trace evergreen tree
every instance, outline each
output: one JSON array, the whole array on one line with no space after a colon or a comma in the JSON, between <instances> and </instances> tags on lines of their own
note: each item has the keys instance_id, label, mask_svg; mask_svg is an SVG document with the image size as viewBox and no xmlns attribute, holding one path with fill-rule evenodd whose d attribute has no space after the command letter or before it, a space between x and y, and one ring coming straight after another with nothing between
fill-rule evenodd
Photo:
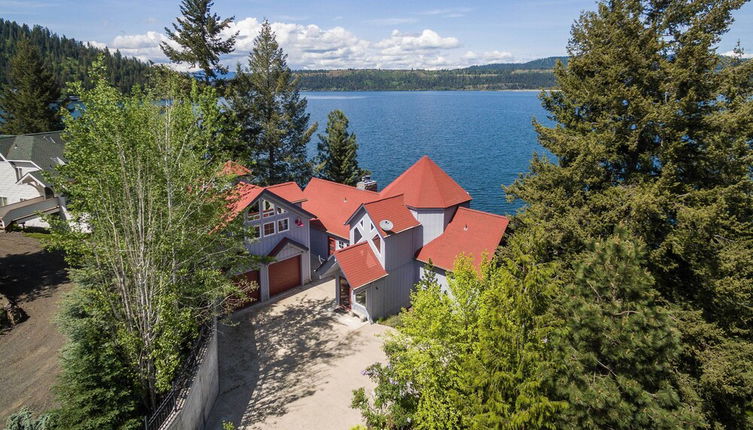
<instances>
[{"instance_id":1,"label":"evergreen tree","mask_svg":"<svg viewBox=\"0 0 753 430\"><path fill-rule=\"evenodd\" d=\"M58 130L62 128L57 106L60 101L60 89L52 76L47 70L42 60L38 49L27 39L22 39L16 46L16 52L10 62L10 69L7 76L8 80L0 95L0 133L7 134L23 134L52 131Z\"/></svg>"},{"instance_id":2,"label":"evergreen tree","mask_svg":"<svg viewBox=\"0 0 753 430\"><path fill-rule=\"evenodd\" d=\"M307 159L306 146L318 125L309 126L309 116L306 112L307 99L300 97L297 80L286 63L286 56L278 44L269 22L265 21L254 42L254 46L248 61L248 72L238 67L228 101L241 129L241 142L234 150L236 158L246 158L253 167L255 178L261 184L266 185L289 181L295 181L302 185L310 179L312 172L312 165Z\"/></svg>"},{"instance_id":3,"label":"evergreen tree","mask_svg":"<svg viewBox=\"0 0 753 430\"><path fill-rule=\"evenodd\" d=\"M696 395L686 391L673 366L680 353L680 339L676 324L665 307L658 304L659 297L653 286L652 276L642 267L645 262L645 248L635 244L625 230L619 230L617 234L603 242L596 242L575 264L575 275L572 282L567 283L552 309L564 326L551 337L552 344L561 350L562 361L568 364L559 368L559 373L552 383L557 398L567 401L570 406L557 415L559 428L603 429L696 428L705 426Z\"/></svg>"},{"instance_id":4,"label":"evergreen tree","mask_svg":"<svg viewBox=\"0 0 753 430\"><path fill-rule=\"evenodd\" d=\"M319 134L318 154L315 160L315 170L318 177L343 184L354 186L366 172L358 167L357 152L358 147L355 134L348 132L349 121L343 112L339 110L333 110L329 115L325 134Z\"/></svg>"},{"instance_id":5,"label":"evergreen tree","mask_svg":"<svg viewBox=\"0 0 753 430\"><path fill-rule=\"evenodd\" d=\"M166 42L162 42L160 46L165 55L172 61L178 63L188 63L193 67L198 66L203 72L203 76L206 82L217 77L218 74L226 73L228 69L220 64L220 55L231 53L234 49L237 33L225 39L221 34L224 29L228 28L233 21L234 17L222 19L211 11L213 0L183 0L180 7L182 17L177 18L177 23L173 23L173 29L165 28L166 33L169 38L180 45L180 50L174 48Z\"/></svg>"},{"instance_id":6,"label":"evergreen tree","mask_svg":"<svg viewBox=\"0 0 753 430\"><path fill-rule=\"evenodd\" d=\"M523 229L543 226L548 246L539 257L545 261L558 260L569 265L593 238L607 238L621 222L648 248L646 266L656 282L656 288L680 322L682 351L676 367L703 398L705 418L714 427L753 428L753 385L749 384L753 370L753 275L749 262L753 257L753 181L751 177L753 126L749 113L753 107L753 62L721 63L714 46L732 22L731 13L743 4L744 0L673 0L667 1L615 0L600 2L596 11L584 13L573 29L569 45L570 63L554 70L561 91L542 95L544 106L558 124L550 128L536 123L540 143L557 158L555 162L539 156L532 161L531 172L507 190L529 204L519 220Z\"/></svg>"}]
</instances>

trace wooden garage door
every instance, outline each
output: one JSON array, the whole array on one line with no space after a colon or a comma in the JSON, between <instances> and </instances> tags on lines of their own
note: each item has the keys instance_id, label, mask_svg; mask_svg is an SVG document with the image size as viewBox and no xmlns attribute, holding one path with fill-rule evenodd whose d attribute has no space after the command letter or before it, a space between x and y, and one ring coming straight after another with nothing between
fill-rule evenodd
<instances>
[{"instance_id":1,"label":"wooden garage door","mask_svg":"<svg viewBox=\"0 0 753 430\"><path fill-rule=\"evenodd\" d=\"M236 285L239 285L248 295L251 299L250 301L237 297L230 297L227 302L228 307L232 310L240 309L260 301L261 295L259 270L253 270L255 271L250 271L235 277ZM254 282L255 289L249 293L248 292L249 287L248 282ZM241 280L248 281L241 285Z\"/></svg>"},{"instance_id":2,"label":"wooden garage door","mask_svg":"<svg viewBox=\"0 0 753 430\"><path fill-rule=\"evenodd\" d=\"M301 255L269 265L270 296L276 295L301 284Z\"/></svg>"}]
</instances>

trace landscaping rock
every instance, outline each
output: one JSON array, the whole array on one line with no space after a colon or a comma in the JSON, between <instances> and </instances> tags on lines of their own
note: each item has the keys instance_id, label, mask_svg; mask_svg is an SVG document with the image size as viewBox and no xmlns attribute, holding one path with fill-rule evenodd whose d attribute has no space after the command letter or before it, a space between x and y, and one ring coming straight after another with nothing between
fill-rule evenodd
<instances>
[{"instance_id":1,"label":"landscaping rock","mask_svg":"<svg viewBox=\"0 0 753 430\"><path fill-rule=\"evenodd\" d=\"M22 322L28 318L28 315L13 301L4 295L0 293L0 330L9 329Z\"/></svg>"}]
</instances>

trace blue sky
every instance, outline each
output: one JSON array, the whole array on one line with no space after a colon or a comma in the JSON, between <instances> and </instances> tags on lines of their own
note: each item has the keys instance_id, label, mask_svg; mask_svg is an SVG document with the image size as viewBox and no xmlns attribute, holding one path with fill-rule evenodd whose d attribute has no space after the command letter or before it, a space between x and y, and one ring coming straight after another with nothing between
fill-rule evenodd
<instances>
[{"instance_id":1,"label":"blue sky","mask_svg":"<svg viewBox=\"0 0 753 430\"><path fill-rule=\"evenodd\" d=\"M215 0L215 11L224 17L232 15L236 17L235 30L241 32L236 53L223 60L230 65L243 60L250 49L261 20L268 17L281 43L289 55L289 63L296 68L353 68L371 67L394 68L449 68L496 62L517 62L565 53L570 27L582 10L593 9L596 0L506 0L465 2L416 0L410 1L278 0ZM166 61L157 45L164 39L164 27L172 23L179 12L177 0L0 0L0 17L25 23L43 25L60 34L119 50L125 54L159 62ZM736 22L719 46L720 53L730 51L738 39L753 52L753 3L749 3L735 14Z\"/></svg>"}]
</instances>

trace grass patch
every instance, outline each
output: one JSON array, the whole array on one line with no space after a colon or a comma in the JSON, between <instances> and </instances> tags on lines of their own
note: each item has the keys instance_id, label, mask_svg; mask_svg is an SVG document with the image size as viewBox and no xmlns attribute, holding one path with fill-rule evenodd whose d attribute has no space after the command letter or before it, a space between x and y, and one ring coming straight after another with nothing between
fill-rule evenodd
<instances>
[{"instance_id":1,"label":"grass patch","mask_svg":"<svg viewBox=\"0 0 753 430\"><path fill-rule=\"evenodd\" d=\"M42 241L47 239L50 237L50 233L42 232L23 232L23 235L27 237L33 238Z\"/></svg>"},{"instance_id":2,"label":"grass patch","mask_svg":"<svg viewBox=\"0 0 753 430\"><path fill-rule=\"evenodd\" d=\"M401 313L384 318L377 321L377 323L383 325L395 328L398 328L402 326L402 311Z\"/></svg>"}]
</instances>

